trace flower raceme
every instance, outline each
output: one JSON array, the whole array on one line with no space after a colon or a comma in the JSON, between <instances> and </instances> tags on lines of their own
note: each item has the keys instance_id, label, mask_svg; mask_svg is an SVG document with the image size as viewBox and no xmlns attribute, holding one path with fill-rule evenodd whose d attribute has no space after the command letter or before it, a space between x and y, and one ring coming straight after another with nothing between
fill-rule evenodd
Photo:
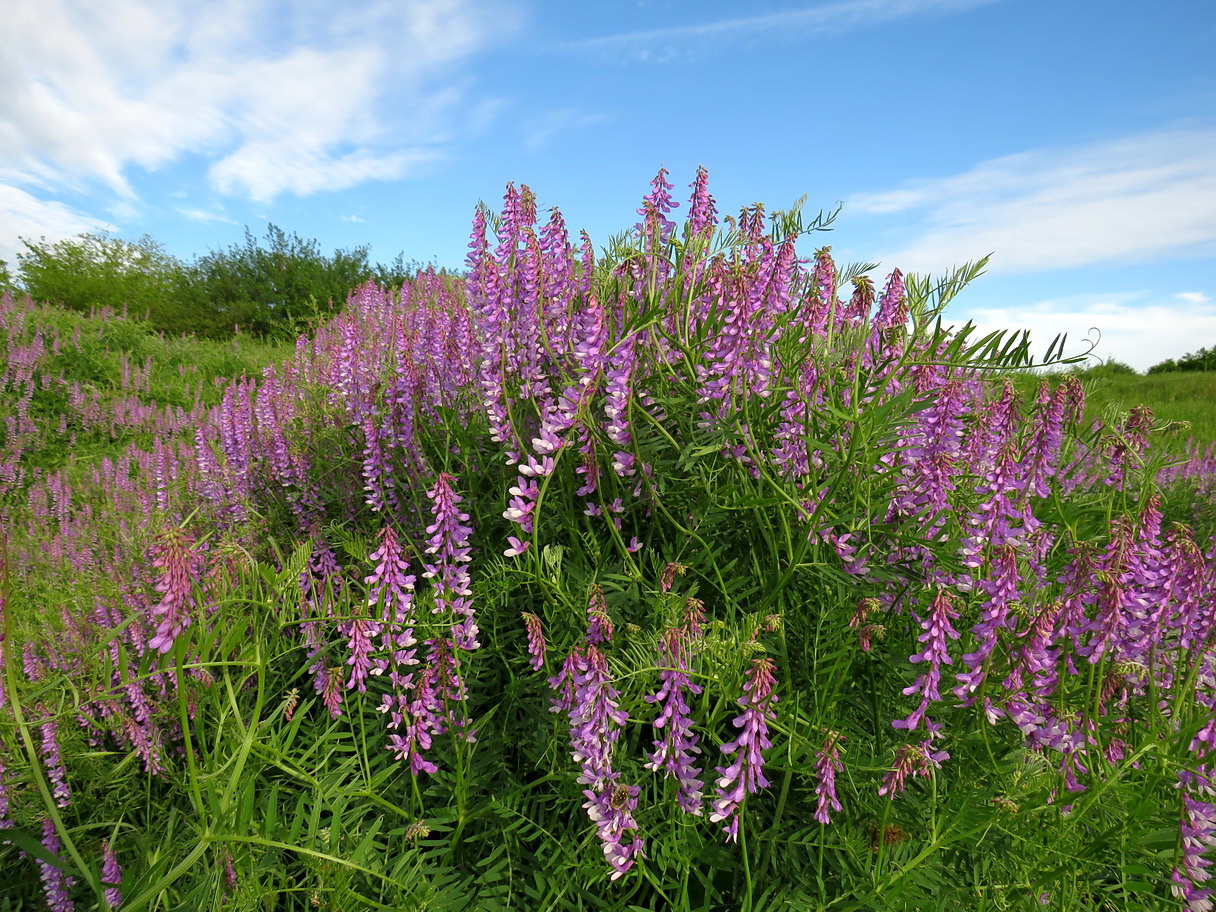
<instances>
[{"instance_id":1,"label":"flower raceme","mask_svg":"<svg viewBox=\"0 0 1216 912\"><path fill-rule=\"evenodd\" d=\"M148 642L147 647L166 654L172 647L175 640L194 620L193 616L196 606L194 587L199 577L202 564L201 555L191 534L181 529L171 529L163 537L152 565L162 572L155 589L162 595L160 602L151 609L152 616L159 619L154 636Z\"/></svg>"},{"instance_id":2,"label":"flower raceme","mask_svg":"<svg viewBox=\"0 0 1216 912\"><path fill-rule=\"evenodd\" d=\"M743 696L736 701L745 711L732 722L741 733L735 740L722 745L721 753L735 758L728 766L718 768L719 777L709 819L714 822L725 822L723 829L729 841L738 840L740 808L748 794L753 794L770 785L763 772L763 751L771 746L767 724L776 718L772 706L777 701L772 691L775 685L773 662L769 657L754 660L746 675Z\"/></svg>"},{"instance_id":3,"label":"flower raceme","mask_svg":"<svg viewBox=\"0 0 1216 912\"><path fill-rule=\"evenodd\" d=\"M646 697L647 702L659 704L661 709L653 724L655 731L654 749L644 766L656 772L663 772L677 780L678 805L685 813L702 816L703 786L700 769L696 766L696 756L701 754L698 737L693 730L692 717L687 695L699 695L703 688L689 678L689 637L681 628L669 628L660 638L659 657L661 687L657 693Z\"/></svg>"}]
</instances>

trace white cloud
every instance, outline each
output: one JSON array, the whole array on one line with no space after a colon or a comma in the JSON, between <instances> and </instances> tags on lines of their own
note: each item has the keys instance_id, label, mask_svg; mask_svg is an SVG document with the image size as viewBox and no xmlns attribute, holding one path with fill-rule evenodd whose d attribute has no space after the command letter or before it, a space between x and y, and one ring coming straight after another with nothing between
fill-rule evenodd
<instances>
[{"instance_id":1,"label":"white cloud","mask_svg":"<svg viewBox=\"0 0 1216 912\"><path fill-rule=\"evenodd\" d=\"M592 38L566 45L567 50L596 50L626 54L632 58L644 61L669 59L692 42L702 51L708 42L719 40L738 40L753 36L788 37L822 33L837 34L914 16L958 13L1002 0L843 0L837 2L796 10Z\"/></svg>"},{"instance_id":2,"label":"white cloud","mask_svg":"<svg viewBox=\"0 0 1216 912\"><path fill-rule=\"evenodd\" d=\"M1138 292L1105 295L1071 296L1015 309L997 308L974 308L955 317L974 321L981 335L997 329L1030 330L1034 354L1041 358L1055 335L1068 333L1065 354L1082 354L1090 348L1087 339L1096 343L1092 353L1095 358L1119 360L1141 371L1168 358L1176 357L1202 347L1216 345L1216 305L1204 294L1183 293L1162 299L1150 298Z\"/></svg>"},{"instance_id":3,"label":"white cloud","mask_svg":"<svg viewBox=\"0 0 1216 912\"><path fill-rule=\"evenodd\" d=\"M340 215L340 221L352 223L364 223L365 219L356 214Z\"/></svg>"},{"instance_id":4,"label":"white cloud","mask_svg":"<svg viewBox=\"0 0 1216 912\"><path fill-rule=\"evenodd\" d=\"M221 212L188 207L186 208L177 208L176 211L180 214L193 220L209 223L238 224L233 220Z\"/></svg>"},{"instance_id":5,"label":"white cloud","mask_svg":"<svg viewBox=\"0 0 1216 912\"><path fill-rule=\"evenodd\" d=\"M14 267L17 253L25 249L18 237L35 240L44 237L51 242L83 233L115 230L112 224L83 214L60 202L42 200L19 188L0 184L0 257Z\"/></svg>"},{"instance_id":6,"label":"white cloud","mask_svg":"<svg viewBox=\"0 0 1216 912\"><path fill-rule=\"evenodd\" d=\"M365 0L339 5L313 0L106 0L7 0L0 59L0 181L55 192L101 184L120 197L132 198L131 169L155 170L189 154L211 163L208 176L215 190L266 202L281 193L307 194L346 187L362 181L401 177L420 163L444 154L441 146L459 127L468 91L460 71L463 61L515 27L517 20L501 0Z\"/></svg>"},{"instance_id":7,"label":"white cloud","mask_svg":"<svg viewBox=\"0 0 1216 912\"><path fill-rule=\"evenodd\" d=\"M1203 305L1211 302L1212 300L1209 296L1201 292L1182 292L1174 296L1179 300L1194 305Z\"/></svg>"},{"instance_id":8,"label":"white cloud","mask_svg":"<svg viewBox=\"0 0 1216 912\"><path fill-rule=\"evenodd\" d=\"M907 240L883 257L884 262L909 270L941 272L950 266L994 253L988 269L993 272L1031 272L1090 264L1216 254L1216 127L1191 127L1148 133L1066 149L1038 149L983 162L967 172L949 177L917 180L890 191L860 195L846 202L846 212L905 217L898 230Z\"/></svg>"}]
</instances>

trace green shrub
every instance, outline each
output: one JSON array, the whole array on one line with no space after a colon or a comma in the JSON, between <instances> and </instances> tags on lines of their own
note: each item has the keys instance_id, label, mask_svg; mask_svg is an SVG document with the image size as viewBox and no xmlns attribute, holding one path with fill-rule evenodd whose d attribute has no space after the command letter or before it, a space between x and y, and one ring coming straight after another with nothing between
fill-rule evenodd
<instances>
[{"instance_id":1,"label":"green shrub","mask_svg":"<svg viewBox=\"0 0 1216 912\"><path fill-rule=\"evenodd\" d=\"M22 286L36 301L56 303L75 311L88 312L95 308L106 308L149 319L160 328L170 329L170 316L179 309L176 305L185 275L183 264L147 235L134 242L102 233L93 233L54 242L21 239L26 249L17 255Z\"/></svg>"},{"instance_id":2,"label":"green shrub","mask_svg":"<svg viewBox=\"0 0 1216 912\"><path fill-rule=\"evenodd\" d=\"M1148 374L1200 371L1216 371L1216 346L1211 346L1185 355L1177 359L1168 359L1149 368Z\"/></svg>"}]
</instances>

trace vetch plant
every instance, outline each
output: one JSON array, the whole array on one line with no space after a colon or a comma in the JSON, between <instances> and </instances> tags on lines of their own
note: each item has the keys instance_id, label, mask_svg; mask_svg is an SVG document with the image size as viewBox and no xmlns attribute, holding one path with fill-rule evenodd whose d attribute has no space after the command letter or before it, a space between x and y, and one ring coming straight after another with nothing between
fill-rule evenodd
<instances>
[{"instance_id":1,"label":"vetch plant","mask_svg":"<svg viewBox=\"0 0 1216 912\"><path fill-rule=\"evenodd\" d=\"M944 326L943 309L983 267L971 264L940 280L843 264L804 241L832 218L751 206L721 217L701 168L680 211L666 170L655 176L632 229L598 250L525 187L508 186L500 215L478 206L463 275L425 270L399 287L365 286L289 351L218 384L194 384L181 407L144 402L158 370L127 358L109 388L67 379L65 362L131 330L108 313L49 327L47 309L7 296L0 307L0 507L13 537L4 560L4 700L0 710L0 879L23 903L130 908L282 907L497 908L610 909L1037 907L1041 895L1067 909L1209 904L1209 753L1216 741L1216 680L1208 606L1216 594L1216 544L1170 520L1169 492L1212 475L1201 453L1184 467L1168 466L1143 409L1093 428L1083 423L1084 387L1070 376L1023 394L1000 375L1032 362L1026 336ZM50 465L42 457L63 433L110 447Z\"/></svg>"}]
</instances>

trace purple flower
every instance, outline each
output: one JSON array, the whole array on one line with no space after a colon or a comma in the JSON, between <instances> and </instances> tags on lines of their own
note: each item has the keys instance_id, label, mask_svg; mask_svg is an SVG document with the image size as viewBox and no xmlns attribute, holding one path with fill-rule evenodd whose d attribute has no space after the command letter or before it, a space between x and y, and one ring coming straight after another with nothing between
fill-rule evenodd
<instances>
[{"instance_id":1,"label":"purple flower","mask_svg":"<svg viewBox=\"0 0 1216 912\"><path fill-rule=\"evenodd\" d=\"M0 828L10 828L14 827L14 822L10 816L11 812L11 797L7 777L7 767L0 753Z\"/></svg>"},{"instance_id":2,"label":"purple flower","mask_svg":"<svg viewBox=\"0 0 1216 912\"><path fill-rule=\"evenodd\" d=\"M614 881L620 879L632 866L644 847L644 841L636 835L637 823L633 816L637 806L638 787L607 780L598 790L586 789L583 794L588 798L583 805L596 827L605 857L612 868L610 879Z\"/></svg>"},{"instance_id":3,"label":"purple flower","mask_svg":"<svg viewBox=\"0 0 1216 912\"><path fill-rule=\"evenodd\" d=\"M660 591L664 593L669 592L678 576L683 576L688 568L680 563L670 562L665 566L660 579Z\"/></svg>"},{"instance_id":4,"label":"purple flower","mask_svg":"<svg viewBox=\"0 0 1216 912\"><path fill-rule=\"evenodd\" d=\"M996 547L992 562L992 579L981 581L980 586L989 596L980 608L980 622L972 629L978 644L976 650L963 656L962 660L968 671L958 675L958 684L953 691L967 706L974 702L977 691L984 677L984 667L996 646L999 629L1008 626L1009 607L1018 600L1021 579L1017 561L1017 552L1011 544Z\"/></svg>"},{"instance_id":5,"label":"purple flower","mask_svg":"<svg viewBox=\"0 0 1216 912\"><path fill-rule=\"evenodd\" d=\"M1206 766L1200 766L1195 772L1184 770L1179 773L1179 786L1183 793L1183 814L1180 824L1182 848L1182 857L1171 873L1173 895L1184 901L1189 912L1209 912L1213 907L1210 890L1205 886L1209 881L1212 862L1206 855L1216 844L1216 805L1208 800L1215 792Z\"/></svg>"},{"instance_id":6,"label":"purple flower","mask_svg":"<svg viewBox=\"0 0 1216 912\"><path fill-rule=\"evenodd\" d=\"M602 588L595 584L591 588L587 612L588 625L584 641L589 645L605 644L611 641L614 631L612 621L607 609L605 596Z\"/></svg>"},{"instance_id":7,"label":"purple flower","mask_svg":"<svg viewBox=\"0 0 1216 912\"><path fill-rule=\"evenodd\" d=\"M890 275L883 293L879 300L878 310L874 322L875 330L880 332L894 328L903 328L907 321L908 315L908 305L906 297L903 275L899 269L895 269Z\"/></svg>"},{"instance_id":8,"label":"purple flower","mask_svg":"<svg viewBox=\"0 0 1216 912\"><path fill-rule=\"evenodd\" d=\"M829 810L842 811L842 806L838 799L835 786L836 774L844 769L839 754L839 744L843 737L839 732L832 731L828 733L819 752L817 752L814 768L817 779L815 790L817 798L817 808L813 819L824 825L831 823Z\"/></svg>"},{"instance_id":9,"label":"purple flower","mask_svg":"<svg viewBox=\"0 0 1216 912\"><path fill-rule=\"evenodd\" d=\"M597 644L571 651L558 674L548 680L556 695L553 704L554 711L565 711L569 718L571 754L580 767L578 782L586 786L584 807L596 826L606 859L613 868L612 880L618 879L630 868L641 851L644 842L636 834L637 825L632 816L637 804L638 787L618 783L619 775L613 768L613 751L628 716L618 705L619 696L614 686L604 653Z\"/></svg>"},{"instance_id":10,"label":"purple flower","mask_svg":"<svg viewBox=\"0 0 1216 912\"><path fill-rule=\"evenodd\" d=\"M161 618L154 637L148 643L148 647L165 654L172 648L175 638L192 623L192 612L196 605L192 587L200 575L201 555L194 547L194 538L186 530L172 529L163 536L152 565L162 572L155 588L162 596L161 600L151 611L152 616Z\"/></svg>"},{"instance_id":11,"label":"purple flower","mask_svg":"<svg viewBox=\"0 0 1216 912\"><path fill-rule=\"evenodd\" d=\"M744 694L737 702L745 711L732 722L741 733L737 739L722 745L721 750L723 754L736 756L729 766L718 768L717 795L711 806L710 821L727 823L723 828L729 841L737 841L739 825L738 811L747 794L752 794L770 784L763 774L763 751L772 745L768 735L768 723L776 718L771 706L777 701L772 692L775 684L773 661L766 656L754 661L748 672L744 687Z\"/></svg>"},{"instance_id":12,"label":"purple flower","mask_svg":"<svg viewBox=\"0 0 1216 912\"><path fill-rule=\"evenodd\" d=\"M910 657L910 663L928 663L926 671L911 685L902 690L905 695L920 693L922 697L920 705L906 718L892 722L894 728L913 730L924 720L928 726L929 721L924 714L933 701L940 700L939 686L942 665L951 663L948 651L949 639L958 639L959 635L949 622L958 615L952 599L947 590L939 589L927 616L920 622L923 629L917 640L926 646L923 651Z\"/></svg>"},{"instance_id":13,"label":"purple flower","mask_svg":"<svg viewBox=\"0 0 1216 912\"><path fill-rule=\"evenodd\" d=\"M617 475L626 477L634 474L634 454L624 451L632 442L629 415L629 405L632 393L635 352L636 334L631 333L621 340L609 356L607 366L604 411L604 429L608 437L620 448L613 456L613 468Z\"/></svg>"},{"instance_id":14,"label":"purple flower","mask_svg":"<svg viewBox=\"0 0 1216 912\"><path fill-rule=\"evenodd\" d=\"M557 674L548 678L547 683L555 695L551 700L550 712L572 713L575 696L575 682L577 678L586 668L586 658L581 648L575 648L567 656Z\"/></svg>"},{"instance_id":15,"label":"purple flower","mask_svg":"<svg viewBox=\"0 0 1216 912\"><path fill-rule=\"evenodd\" d=\"M342 715L341 705L343 701L342 684L344 677L341 666L331 667L323 666L314 681L314 686L322 698L322 703L330 714L332 718L336 719Z\"/></svg>"},{"instance_id":16,"label":"purple flower","mask_svg":"<svg viewBox=\"0 0 1216 912\"><path fill-rule=\"evenodd\" d=\"M528 651L531 657L530 662L534 670L540 671L544 664L546 652L546 644L540 619L535 614L526 612L521 615L525 621L528 643Z\"/></svg>"},{"instance_id":17,"label":"purple flower","mask_svg":"<svg viewBox=\"0 0 1216 912\"><path fill-rule=\"evenodd\" d=\"M463 713L463 704L467 695L452 641L442 636L427 641L429 652L426 666L413 685L413 700L398 702L403 718L391 726L405 733L389 735L389 749L402 761L408 760L412 774L437 772L437 766L422 755L432 745L433 737L454 729L467 729L467 721ZM463 736L468 740L474 740L467 730Z\"/></svg>"},{"instance_id":18,"label":"purple flower","mask_svg":"<svg viewBox=\"0 0 1216 912\"><path fill-rule=\"evenodd\" d=\"M676 226L666 215L678 205L673 199L670 193L673 186L667 179L667 171L662 167L652 182L652 191L644 197L643 206L636 211L643 216L643 222L636 227L643 240L648 251L654 251L666 243L674 233ZM666 265L661 261L656 261L655 266L659 271L659 280L662 281L666 275L662 268Z\"/></svg>"},{"instance_id":19,"label":"purple flower","mask_svg":"<svg viewBox=\"0 0 1216 912\"><path fill-rule=\"evenodd\" d=\"M421 697L410 705L407 714L407 721L397 727L405 734L389 734L388 748L398 760L409 761L411 775L416 776L423 772L434 773L438 770L437 766L422 754L432 746L431 730L435 727L425 699Z\"/></svg>"},{"instance_id":20,"label":"purple flower","mask_svg":"<svg viewBox=\"0 0 1216 912\"><path fill-rule=\"evenodd\" d=\"M645 766L656 772L664 771L678 782L678 804L684 812L698 816L702 814L702 791L701 770L697 767L695 757L701 753L697 736L692 729L691 711L685 693L700 694L703 689L689 678L687 637L680 628L670 628L663 634L659 645L660 679L661 685L658 692L645 698L647 702L661 704L661 711L652 724L657 734L652 751Z\"/></svg>"},{"instance_id":21,"label":"purple flower","mask_svg":"<svg viewBox=\"0 0 1216 912\"><path fill-rule=\"evenodd\" d=\"M447 473L440 473L428 495L432 502L434 522L425 529L430 536L426 550L434 562L425 564L424 577L434 580L436 614L448 612L453 641L459 649L473 650L479 647L478 632L472 600L471 579L466 565L470 558L469 538L472 531L468 525L469 515L461 511L459 506L463 499L453 488L454 477Z\"/></svg>"},{"instance_id":22,"label":"purple flower","mask_svg":"<svg viewBox=\"0 0 1216 912\"><path fill-rule=\"evenodd\" d=\"M348 648L349 656L345 663L352 667L346 689L357 689L360 693L367 692L366 680L369 675L378 671L378 665L372 658L375 638L381 633L381 625L370 618L358 618L347 624Z\"/></svg>"},{"instance_id":23,"label":"purple flower","mask_svg":"<svg viewBox=\"0 0 1216 912\"><path fill-rule=\"evenodd\" d=\"M102 881L105 886L104 895L106 901L113 910L119 908L122 902L122 894L119 888L122 881L122 872L116 856L108 842L103 841L102 848Z\"/></svg>"},{"instance_id":24,"label":"purple flower","mask_svg":"<svg viewBox=\"0 0 1216 912\"><path fill-rule=\"evenodd\" d=\"M51 912L71 912L75 908L70 896L70 891L75 881L58 866L39 860L38 865L48 905ZM49 819L43 820L41 843L48 853L58 858L61 846L53 821Z\"/></svg>"},{"instance_id":25,"label":"purple flower","mask_svg":"<svg viewBox=\"0 0 1216 912\"><path fill-rule=\"evenodd\" d=\"M704 167L699 166L694 181L690 186L693 191L690 203L687 230L690 238L710 234L718 222L714 197L708 192L708 173Z\"/></svg>"},{"instance_id":26,"label":"purple flower","mask_svg":"<svg viewBox=\"0 0 1216 912\"><path fill-rule=\"evenodd\" d=\"M367 577L369 614L379 609L382 619L383 648L392 661L383 663L388 667L394 687L404 687L407 682L401 671L402 667L418 664L413 647L417 642L414 636L413 599L415 577L408 573L409 566L393 529L386 525L380 532L381 545L369 558L375 564L372 574Z\"/></svg>"},{"instance_id":27,"label":"purple flower","mask_svg":"<svg viewBox=\"0 0 1216 912\"><path fill-rule=\"evenodd\" d=\"M582 769L578 781L598 790L606 780L612 778L612 757L615 745L620 736L620 730L629 716L619 708L619 697L608 669L606 656L598 646L592 645L585 650L583 667L574 679L573 701L569 713L571 732L571 756Z\"/></svg>"},{"instance_id":28,"label":"purple flower","mask_svg":"<svg viewBox=\"0 0 1216 912\"><path fill-rule=\"evenodd\" d=\"M43 762L56 804L59 808L66 808L70 804L71 794L67 781L67 772L63 763L58 742L58 723L52 718L39 725L41 754Z\"/></svg>"}]
</instances>

